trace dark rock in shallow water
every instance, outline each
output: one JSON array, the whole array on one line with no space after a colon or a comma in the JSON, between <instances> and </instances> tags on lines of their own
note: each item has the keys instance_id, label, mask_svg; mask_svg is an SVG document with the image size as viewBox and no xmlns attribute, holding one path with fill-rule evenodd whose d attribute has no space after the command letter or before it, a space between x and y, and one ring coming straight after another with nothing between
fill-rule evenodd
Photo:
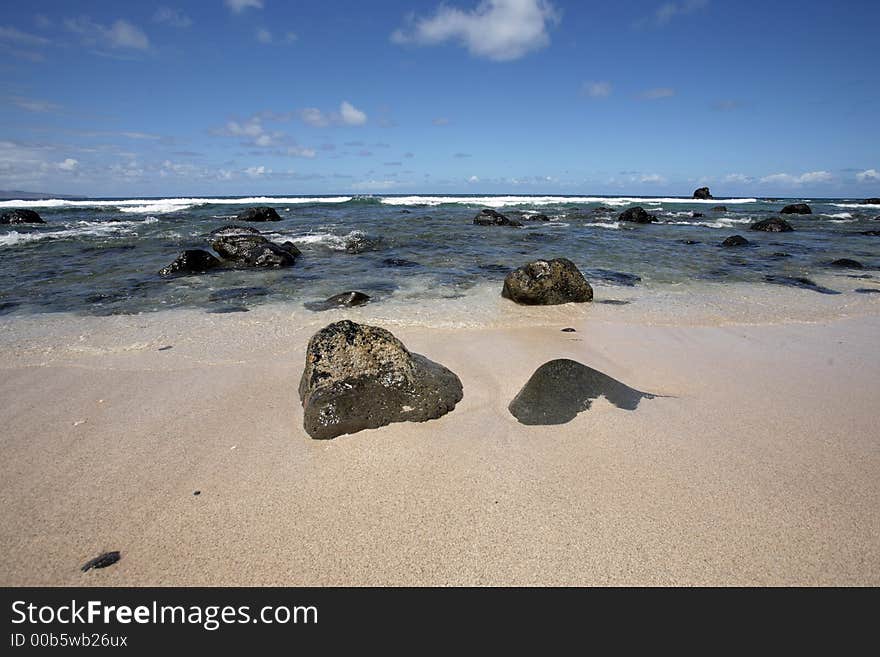
<instances>
[{"instance_id":1,"label":"dark rock in shallow water","mask_svg":"<svg viewBox=\"0 0 880 657\"><path fill-rule=\"evenodd\" d=\"M627 300L608 299L596 300L595 303L603 304L608 305L627 305L631 303L631 302Z\"/></svg>"},{"instance_id":2,"label":"dark rock in shallow water","mask_svg":"<svg viewBox=\"0 0 880 657\"><path fill-rule=\"evenodd\" d=\"M46 223L36 211L25 209L16 209L0 214L0 224L18 224L35 223L42 224Z\"/></svg>"},{"instance_id":3,"label":"dark rock in shallow water","mask_svg":"<svg viewBox=\"0 0 880 657\"><path fill-rule=\"evenodd\" d=\"M593 289L578 269L570 260L563 258L548 260L539 260L531 262L513 271L505 277L502 296L522 305L553 305L571 302L587 302L593 299Z\"/></svg>"},{"instance_id":4,"label":"dark rock in shallow water","mask_svg":"<svg viewBox=\"0 0 880 657\"><path fill-rule=\"evenodd\" d=\"M121 559L121 555L119 551L113 551L104 553L84 564L81 568L81 572L86 572L92 569L100 569L108 567L116 563Z\"/></svg>"},{"instance_id":5,"label":"dark rock in shallow water","mask_svg":"<svg viewBox=\"0 0 880 657\"><path fill-rule=\"evenodd\" d=\"M820 293L833 295L840 294L840 292L819 285L809 279L802 277L792 277L780 275L765 275L764 280L770 283L795 287L811 290Z\"/></svg>"},{"instance_id":6,"label":"dark rock in shallow water","mask_svg":"<svg viewBox=\"0 0 880 657\"><path fill-rule=\"evenodd\" d=\"M576 332L576 329L569 327L568 328L564 328L560 330L563 332Z\"/></svg>"},{"instance_id":7,"label":"dark rock in shallow water","mask_svg":"<svg viewBox=\"0 0 880 657\"><path fill-rule=\"evenodd\" d=\"M728 210L726 206L720 205L719 206L715 206L711 208L711 211L716 212L727 212Z\"/></svg>"},{"instance_id":8,"label":"dark rock in shallow water","mask_svg":"<svg viewBox=\"0 0 880 657\"><path fill-rule=\"evenodd\" d=\"M539 214L531 215L525 217L526 220L531 221L542 221L546 222L551 220L546 214L540 213Z\"/></svg>"},{"instance_id":9,"label":"dark rock in shallow water","mask_svg":"<svg viewBox=\"0 0 880 657\"><path fill-rule=\"evenodd\" d=\"M474 217L473 222L475 225L488 226L506 226L517 227L522 225L520 222L510 219L504 215L492 209L483 209Z\"/></svg>"},{"instance_id":10,"label":"dark rock in shallow water","mask_svg":"<svg viewBox=\"0 0 880 657\"><path fill-rule=\"evenodd\" d=\"M771 254L771 256L777 258L787 258L792 257L792 255L784 252L775 252Z\"/></svg>"},{"instance_id":11,"label":"dark rock in shallow water","mask_svg":"<svg viewBox=\"0 0 880 657\"><path fill-rule=\"evenodd\" d=\"M701 187L694 191L693 196L694 199L699 199L704 200L713 199L713 196L711 195L709 187Z\"/></svg>"},{"instance_id":12,"label":"dark rock in shallow water","mask_svg":"<svg viewBox=\"0 0 880 657\"><path fill-rule=\"evenodd\" d=\"M862 235L873 236L880 236L880 230L867 230L869 231L864 231L861 233Z\"/></svg>"},{"instance_id":13,"label":"dark rock in shallow water","mask_svg":"<svg viewBox=\"0 0 880 657\"><path fill-rule=\"evenodd\" d=\"M184 251L176 260L161 270L158 274L165 276L203 273L209 270L220 266L220 261L213 255L206 251L198 249Z\"/></svg>"},{"instance_id":14,"label":"dark rock in shallow water","mask_svg":"<svg viewBox=\"0 0 880 657\"><path fill-rule=\"evenodd\" d=\"M212 314L224 314L246 312L250 312L249 308L242 306L224 306L220 307L214 308L207 310L207 313Z\"/></svg>"},{"instance_id":15,"label":"dark rock in shallow water","mask_svg":"<svg viewBox=\"0 0 880 657\"><path fill-rule=\"evenodd\" d=\"M260 234L239 233L241 234L227 234L219 237L212 242L212 247L224 258L245 266L267 268L276 268L293 266L297 256L302 255L299 250L291 241L280 245L272 242Z\"/></svg>"},{"instance_id":16,"label":"dark rock in shallow water","mask_svg":"<svg viewBox=\"0 0 880 657\"><path fill-rule=\"evenodd\" d=\"M697 212L692 212L691 218L703 218L705 215L703 213Z\"/></svg>"},{"instance_id":17,"label":"dark rock in shallow water","mask_svg":"<svg viewBox=\"0 0 880 657\"><path fill-rule=\"evenodd\" d=\"M854 292L864 294L880 294L880 288L859 288L854 290Z\"/></svg>"},{"instance_id":18,"label":"dark rock in shallow water","mask_svg":"<svg viewBox=\"0 0 880 657\"><path fill-rule=\"evenodd\" d=\"M538 368L508 406L510 412L521 423L527 425L557 425L569 422L579 413L589 409L593 400L602 396L619 408L634 411L643 398L654 399L654 395L635 390L599 371L569 359L558 359L547 362Z\"/></svg>"},{"instance_id":19,"label":"dark rock in shallow water","mask_svg":"<svg viewBox=\"0 0 880 657\"><path fill-rule=\"evenodd\" d=\"M409 352L403 344L387 330L343 320L323 328L312 337L307 348L305 367L298 391L304 408L304 429L314 439L325 439L383 426L394 422L413 421L420 422L437 418L451 411L463 396L461 381L452 371L420 355Z\"/></svg>"},{"instance_id":20,"label":"dark rock in shallow water","mask_svg":"<svg viewBox=\"0 0 880 657\"><path fill-rule=\"evenodd\" d=\"M628 209L618 215L617 220L642 224L647 224L656 221L656 216L648 214L642 207L637 206Z\"/></svg>"},{"instance_id":21,"label":"dark rock in shallow water","mask_svg":"<svg viewBox=\"0 0 880 657\"><path fill-rule=\"evenodd\" d=\"M863 269L863 265L859 262L854 260L845 258L841 258L833 261L830 264L830 266L842 268L857 269Z\"/></svg>"},{"instance_id":22,"label":"dark rock in shallow water","mask_svg":"<svg viewBox=\"0 0 880 657\"><path fill-rule=\"evenodd\" d=\"M750 230L769 232L791 232L794 230L792 226L783 219L775 217L758 221L750 225Z\"/></svg>"},{"instance_id":23,"label":"dark rock in shallow water","mask_svg":"<svg viewBox=\"0 0 880 657\"><path fill-rule=\"evenodd\" d=\"M6 301L2 301L4 302L0 302L0 315L10 312L16 308L20 305L18 302Z\"/></svg>"},{"instance_id":24,"label":"dark rock in shallow water","mask_svg":"<svg viewBox=\"0 0 880 657\"><path fill-rule=\"evenodd\" d=\"M688 239L684 239L686 240L680 240L681 243L688 245L693 245L700 244L700 242L696 240Z\"/></svg>"},{"instance_id":25,"label":"dark rock in shallow water","mask_svg":"<svg viewBox=\"0 0 880 657\"><path fill-rule=\"evenodd\" d=\"M211 236L220 237L236 236L249 234L252 235L260 235L261 233L258 229L248 226L239 226L230 224L213 230L210 233Z\"/></svg>"},{"instance_id":26,"label":"dark rock in shallow water","mask_svg":"<svg viewBox=\"0 0 880 657\"><path fill-rule=\"evenodd\" d=\"M242 287L219 290L209 295L208 300L213 301L245 300L250 298L266 296L270 294L270 288L253 286L255 287Z\"/></svg>"},{"instance_id":27,"label":"dark rock in shallow water","mask_svg":"<svg viewBox=\"0 0 880 657\"><path fill-rule=\"evenodd\" d=\"M371 298L370 296L358 291L349 291L332 296L324 301L316 302L308 302L303 305L308 309L314 311L323 311L336 308L349 307L354 307L366 304Z\"/></svg>"},{"instance_id":28,"label":"dark rock in shallow water","mask_svg":"<svg viewBox=\"0 0 880 657\"><path fill-rule=\"evenodd\" d=\"M810 206L804 203L798 203L785 206L780 212L782 214L813 214Z\"/></svg>"},{"instance_id":29,"label":"dark rock in shallow water","mask_svg":"<svg viewBox=\"0 0 880 657\"><path fill-rule=\"evenodd\" d=\"M880 198L867 198L862 200L858 203L863 204L880 205Z\"/></svg>"},{"instance_id":30,"label":"dark rock in shallow water","mask_svg":"<svg viewBox=\"0 0 880 657\"><path fill-rule=\"evenodd\" d=\"M263 222L268 221L280 221L281 219L276 210L270 207L263 206L261 207L257 207L249 208L240 213L236 216L236 220L241 221Z\"/></svg>"},{"instance_id":31,"label":"dark rock in shallow water","mask_svg":"<svg viewBox=\"0 0 880 657\"><path fill-rule=\"evenodd\" d=\"M741 236L736 235L726 238L721 244L722 247L735 247L746 246L750 244L750 242Z\"/></svg>"},{"instance_id":32,"label":"dark rock in shallow water","mask_svg":"<svg viewBox=\"0 0 880 657\"><path fill-rule=\"evenodd\" d=\"M386 267L401 267L405 268L418 267L422 267L419 263L412 261L404 259L398 258L387 258L382 261L382 265Z\"/></svg>"},{"instance_id":33,"label":"dark rock in shallow water","mask_svg":"<svg viewBox=\"0 0 880 657\"><path fill-rule=\"evenodd\" d=\"M607 283L632 287L642 280L640 276L634 274L604 269L594 268L586 270L586 274L592 278L597 278Z\"/></svg>"}]
</instances>

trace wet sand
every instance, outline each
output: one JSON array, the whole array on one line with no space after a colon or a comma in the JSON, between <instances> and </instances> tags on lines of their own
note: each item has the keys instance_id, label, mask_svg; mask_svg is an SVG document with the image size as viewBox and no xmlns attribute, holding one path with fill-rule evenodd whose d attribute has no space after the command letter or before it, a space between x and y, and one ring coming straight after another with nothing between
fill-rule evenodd
<instances>
[{"instance_id":1,"label":"wet sand","mask_svg":"<svg viewBox=\"0 0 880 657\"><path fill-rule=\"evenodd\" d=\"M390 322L368 309L315 314L273 305L227 316L184 311L96 319L51 314L38 318L3 317L4 355L0 380L0 509L0 585L752 585L880 585L880 436L876 417L880 395L880 305L872 294L853 300L801 291L773 290L790 304L859 304L859 312L811 321L748 321L705 321L706 304L695 298L662 321L632 305L509 310L527 319L511 325L430 328L423 322ZM464 383L464 398L450 415L422 424L398 424L322 442L305 435L297 392L306 341L316 328L345 316L390 328L411 349L454 370ZM600 398L566 425L525 426L508 412L508 404L540 365L556 357L579 361L637 390L654 394L629 411ZM122 551L120 562L103 570L80 572L81 564L109 549Z\"/></svg>"}]
</instances>

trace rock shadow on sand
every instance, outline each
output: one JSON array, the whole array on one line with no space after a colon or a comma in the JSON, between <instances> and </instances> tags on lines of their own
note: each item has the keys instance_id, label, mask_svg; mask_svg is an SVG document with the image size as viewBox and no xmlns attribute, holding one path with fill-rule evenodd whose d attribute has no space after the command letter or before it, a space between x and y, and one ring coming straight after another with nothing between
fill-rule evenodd
<instances>
[{"instance_id":1,"label":"rock shadow on sand","mask_svg":"<svg viewBox=\"0 0 880 657\"><path fill-rule=\"evenodd\" d=\"M556 359L541 365L510 403L508 409L519 422L526 425L555 425L567 423L591 407L592 401L602 396L617 407L626 410L635 411L642 399L653 399L657 396L634 389L611 377L590 367L569 359Z\"/></svg>"}]
</instances>

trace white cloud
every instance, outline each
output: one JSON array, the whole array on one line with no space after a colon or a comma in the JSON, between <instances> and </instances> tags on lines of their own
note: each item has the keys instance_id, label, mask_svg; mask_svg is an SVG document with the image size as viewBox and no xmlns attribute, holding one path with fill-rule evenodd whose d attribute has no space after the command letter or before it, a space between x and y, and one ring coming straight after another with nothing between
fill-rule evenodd
<instances>
[{"instance_id":1,"label":"white cloud","mask_svg":"<svg viewBox=\"0 0 880 657\"><path fill-rule=\"evenodd\" d=\"M329 120L319 108L305 108L299 112L301 120L306 123L315 127L325 127L329 124Z\"/></svg>"},{"instance_id":2,"label":"white cloud","mask_svg":"<svg viewBox=\"0 0 880 657\"><path fill-rule=\"evenodd\" d=\"M164 23L176 28L185 28L192 25L192 19L180 10L163 6L158 8L153 17L153 21L157 23Z\"/></svg>"},{"instance_id":3,"label":"white cloud","mask_svg":"<svg viewBox=\"0 0 880 657\"><path fill-rule=\"evenodd\" d=\"M857 174L856 177L859 182L871 182L880 181L880 172L874 169L868 169Z\"/></svg>"},{"instance_id":4,"label":"white cloud","mask_svg":"<svg viewBox=\"0 0 880 657\"><path fill-rule=\"evenodd\" d=\"M316 157L316 152L314 149L297 146L292 146L287 148L287 155L294 157L301 157L310 159Z\"/></svg>"},{"instance_id":5,"label":"white cloud","mask_svg":"<svg viewBox=\"0 0 880 657\"><path fill-rule=\"evenodd\" d=\"M683 0L680 2L667 2L661 5L657 8L649 19L644 19L640 24L652 23L658 27L666 25L674 18L681 15L686 15L705 8L708 4L708 0Z\"/></svg>"},{"instance_id":6,"label":"white cloud","mask_svg":"<svg viewBox=\"0 0 880 657\"><path fill-rule=\"evenodd\" d=\"M78 165L78 160L71 158L67 158L61 162L57 164L58 169L69 172L74 170Z\"/></svg>"},{"instance_id":7,"label":"white cloud","mask_svg":"<svg viewBox=\"0 0 880 657\"><path fill-rule=\"evenodd\" d=\"M264 28L259 28L256 33L256 38L260 43L269 44L273 42L273 37L270 31Z\"/></svg>"},{"instance_id":8,"label":"white cloud","mask_svg":"<svg viewBox=\"0 0 880 657\"><path fill-rule=\"evenodd\" d=\"M30 112L41 113L58 111L62 108L59 105L43 100L15 96L10 98L11 103L20 108Z\"/></svg>"},{"instance_id":9,"label":"white cloud","mask_svg":"<svg viewBox=\"0 0 880 657\"><path fill-rule=\"evenodd\" d=\"M648 100L656 100L671 97L675 95L675 90L667 87L660 87L658 88L653 88L646 91L642 94L642 98Z\"/></svg>"},{"instance_id":10,"label":"white cloud","mask_svg":"<svg viewBox=\"0 0 880 657\"><path fill-rule=\"evenodd\" d=\"M479 182L480 178L475 175L471 175L467 180L468 183L475 183Z\"/></svg>"},{"instance_id":11,"label":"white cloud","mask_svg":"<svg viewBox=\"0 0 880 657\"><path fill-rule=\"evenodd\" d=\"M736 183L745 184L753 182L753 178L740 173L732 173L727 175L723 178L723 182L728 183Z\"/></svg>"},{"instance_id":12,"label":"white cloud","mask_svg":"<svg viewBox=\"0 0 880 657\"><path fill-rule=\"evenodd\" d=\"M448 118L442 117L437 117L432 120L432 124L435 126L443 126L447 125L451 122Z\"/></svg>"},{"instance_id":13,"label":"white cloud","mask_svg":"<svg viewBox=\"0 0 880 657\"><path fill-rule=\"evenodd\" d=\"M382 190L391 188L398 184L396 181L390 180L368 180L355 183L352 184L352 188L356 190Z\"/></svg>"},{"instance_id":14,"label":"white cloud","mask_svg":"<svg viewBox=\"0 0 880 657\"><path fill-rule=\"evenodd\" d=\"M235 13L240 13L249 8L259 9L263 9L263 0L225 0L225 4L229 9Z\"/></svg>"},{"instance_id":15,"label":"white cloud","mask_svg":"<svg viewBox=\"0 0 880 657\"><path fill-rule=\"evenodd\" d=\"M107 46L114 48L145 50L150 48L149 39L142 30L124 19L116 20L110 27L91 21L87 16L75 19L69 19L65 20L65 26L69 31L80 34L84 44L91 47Z\"/></svg>"},{"instance_id":16,"label":"white cloud","mask_svg":"<svg viewBox=\"0 0 880 657\"><path fill-rule=\"evenodd\" d=\"M766 176L761 178L759 182L765 184L776 184L794 186L810 183L825 183L833 181L834 178L832 174L826 171L816 171L804 173L798 176L785 173L779 173Z\"/></svg>"},{"instance_id":17,"label":"white cloud","mask_svg":"<svg viewBox=\"0 0 880 657\"><path fill-rule=\"evenodd\" d=\"M340 106L340 115L343 123L350 125L363 125L367 120L367 115L362 111L356 108L347 101L343 101Z\"/></svg>"},{"instance_id":18,"label":"white cloud","mask_svg":"<svg viewBox=\"0 0 880 657\"><path fill-rule=\"evenodd\" d=\"M612 86L610 82L604 81L599 81L597 82L587 82L582 86L581 95L593 98L606 98L610 96L612 92Z\"/></svg>"},{"instance_id":19,"label":"white cloud","mask_svg":"<svg viewBox=\"0 0 880 657\"><path fill-rule=\"evenodd\" d=\"M244 173L249 176L254 178L262 176L268 173L271 173L271 169L267 170L264 166L251 166L244 170Z\"/></svg>"},{"instance_id":20,"label":"white cloud","mask_svg":"<svg viewBox=\"0 0 880 657\"><path fill-rule=\"evenodd\" d=\"M391 37L392 41L399 44L435 45L451 40L459 42L473 55L497 61L511 61L547 46L550 42L548 26L559 22L559 13L548 0L482 0L475 9L468 11L440 4L432 18L411 18L411 24L394 32Z\"/></svg>"},{"instance_id":21,"label":"white cloud","mask_svg":"<svg viewBox=\"0 0 880 657\"><path fill-rule=\"evenodd\" d=\"M660 175L661 174L652 173L650 174L644 174L639 177L639 182L644 183L654 183L661 184L666 182L666 178Z\"/></svg>"}]
</instances>

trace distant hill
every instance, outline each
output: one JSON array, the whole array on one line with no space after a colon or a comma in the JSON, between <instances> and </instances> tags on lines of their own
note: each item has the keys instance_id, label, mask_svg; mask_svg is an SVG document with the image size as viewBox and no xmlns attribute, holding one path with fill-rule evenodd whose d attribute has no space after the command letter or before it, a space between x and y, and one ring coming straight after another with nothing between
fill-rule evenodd
<instances>
[{"instance_id":1,"label":"distant hill","mask_svg":"<svg viewBox=\"0 0 880 657\"><path fill-rule=\"evenodd\" d=\"M28 200L59 199L74 199L83 198L83 197L68 195L37 192L32 192L17 190L0 190L0 199L7 199L11 200L15 199Z\"/></svg>"}]
</instances>

